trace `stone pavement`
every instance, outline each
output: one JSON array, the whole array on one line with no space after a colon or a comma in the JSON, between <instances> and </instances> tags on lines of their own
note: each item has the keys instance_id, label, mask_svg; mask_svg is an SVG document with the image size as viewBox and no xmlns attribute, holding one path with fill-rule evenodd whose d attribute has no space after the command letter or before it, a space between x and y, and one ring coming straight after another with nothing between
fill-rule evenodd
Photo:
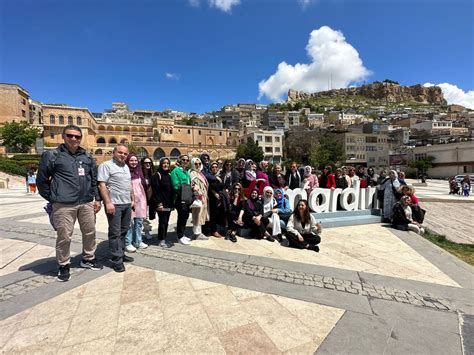
<instances>
[{"instance_id":1,"label":"stone pavement","mask_svg":"<svg viewBox=\"0 0 474 355\"><path fill-rule=\"evenodd\" d=\"M135 262L122 274L113 273L108 266L99 272L73 267L71 282L56 283L54 253L55 236L42 209L44 202L39 196L27 195L21 190L0 190L0 348L3 353L123 353L147 353L327 353L376 354L382 353L458 354L474 352L472 337L474 325L474 269L413 233L397 231L380 224L324 230L320 253L285 248L275 243L240 238L237 244L217 239L195 242L189 247L178 245L166 250L157 247L154 240L148 249L134 254ZM97 216L98 256L107 266L106 221L102 210ZM80 259L80 232L76 230L73 245L73 262L76 266Z\"/></svg>"}]
</instances>

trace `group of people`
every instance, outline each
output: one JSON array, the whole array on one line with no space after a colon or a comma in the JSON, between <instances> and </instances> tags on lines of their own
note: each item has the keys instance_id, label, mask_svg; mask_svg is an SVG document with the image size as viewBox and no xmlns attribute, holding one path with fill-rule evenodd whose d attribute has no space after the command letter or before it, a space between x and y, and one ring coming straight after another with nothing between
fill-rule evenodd
<instances>
[{"instance_id":1,"label":"group of people","mask_svg":"<svg viewBox=\"0 0 474 355\"><path fill-rule=\"evenodd\" d=\"M461 195L461 194L466 197L470 197L471 185L470 176L466 174L462 180L462 181L458 182L454 176L449 178L448 183L449 181L449 186L450 190L449 194Z\"/></svg>"},{"instance_id":2,"label":"group of people","mask_svg":"<svg viewBox=\"0 0 474 355\"><path fill-rule=\"evenodd\" d=\"M383 193L384 216L396 218L395 199L389 195L394 193L388 186L398 189L401 183L395 172L390 172L389 178L374 173L374 168L340 168L333 174L330 165L319 174L310 166L299 167L294 161L284 175L282 165L275 164L268 174L268 162L263 161L258 164L250 159L243 159L211 162L208 153L191 159L189 155L181 154L173 168L168 157L161 158L156 166L150 157L140 158L121 143L115 147L111 159L97 166L94 158L80 146L83 131L75 125L69 125L64 128L62 136L64 141L57 149L46 151L42 156L36 180L39 192L52 206L51 217L57 231L56 258L59 265L58 280L65 281L70 280L70 245L75 221L79 222L83 240L81 267L97 270L103 269L95 257L95 215L104 206L108 222L108 241L113 269L118 272L125 271L124 263L133 261L133 257L125 254L149 247L142 239L142 230L146 239L151 239L151 221L158 219L158 244L164 248L172 247L175 242L185 245L191 244L193 240L206 240L210 238L224 238L236 243L238 235L273 242L277 239L282 245L319 252L321 226L310 212L308 200L299 200L293 211L285 193L287 189L303 188L309 194L317 187L334 189L352 187L356 180L361 180L361 187L378 186ZM177 214L176 235L168 233L170 216L175 209ZM412 227L416 213L409 214L404 204L403 210ZM192 234L185 235L186 224L191 216ZM410 203L416 203L412 189Z\"/></svg>"}]
</instances>

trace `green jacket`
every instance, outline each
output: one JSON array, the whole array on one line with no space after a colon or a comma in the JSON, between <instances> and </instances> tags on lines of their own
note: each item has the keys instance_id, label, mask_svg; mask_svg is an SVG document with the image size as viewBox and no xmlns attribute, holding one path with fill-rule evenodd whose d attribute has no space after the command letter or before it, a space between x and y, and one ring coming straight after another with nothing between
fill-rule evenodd
<instances>
[{"instance_id":1,"label":"green jacket","mask_svg":"<svg viewBox=\"0 0 474 355\"><path fill-rule=\"evenodd\" d=\"M173 190L175 194L176 194L180 185L186 184L190 184L190 176L189 171L184 171L181 167L177 166L172 170L170 174L172 185Z\"/></svg>"}]
</instances>

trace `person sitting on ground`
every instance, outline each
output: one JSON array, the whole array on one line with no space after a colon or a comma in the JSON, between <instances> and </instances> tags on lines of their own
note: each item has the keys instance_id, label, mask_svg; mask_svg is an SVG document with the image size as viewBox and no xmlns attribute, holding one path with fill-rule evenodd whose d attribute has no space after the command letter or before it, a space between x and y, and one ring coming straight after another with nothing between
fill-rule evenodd
<instances>
[{"instance_id":1,"label":"person sitting on ground","mask_svg":"<svg viewBox=\"0 0 474 355\"><path fill-rule=\"evenodd\" d=\"M281 188L274 190L274 197L276 201L277 205L276 206L278 214L280 218L280 223L282 234L286 234L286 229L287 229L286 225L293 211L290 206L290 204L288 196L284 194L284 190Z\"/></svg>"},{"instance_id":2,"label":"person sitting on ground","mask_svg":"<svg viewBox=\"0 0 474 355\"><path fill-rule=\"evenodd\" d=\"M266 230L268 223L268 218L263 216L263 204L261 200L258 195L258 189L253 189L250 194L250 198L245 201L243 209L244 209L243 219L245 228L250 228L252 232L252 237L256 239L261 239L266 238L269 242L274 242L275 240Z\"/></svg>"},{"instance_id":3,"label":"person sitting on ground","mask_svg":"<svg viewBox=\"0 0 474 355\"><path fill-rule=\"evenodd\" d=\"M239 183L235 183L232 187L229 194L230 202L230 206L227 217L228 223L228 233L226 237L233 242L237 242L236 233L238 228L242 227L244 225L243 218L244 211L243 209L243 205L246 200L246 198L243 192L243 186Z\"/></svg>"},{"instance_id":4,"label":"person sitting on ground","mask_svg":"<svg viewBox=\"0 0 474 355\"><path fill-rule=\"evenodd\" d=\"M412 212L412 208L410 207L411 201L410 197L405 195L394 205L393 210L393 214L392 223L395 228L401 230L409 230L413 231L418 234L424 234L424 229L420 222L415 220Z\"/></svg>"},{"instance_id":5,"label":"person sitting on ground","mask_svg":"<svg viewBox=\"0 0 474 355\"><path fill-rule=\"evenodd\" d=\"M419 200L416 196L414 187L410 185L404 185L402 186L401 186L399 191L404 195L406 195L410 197L411 199L411 203L412 205L416 205L419 204Z\"/></svg>"},{"instance_id":6,"label":"person sitting on ground","mask_svg":"<svg viewBox=\"0 0 474 355\"><path fill-rule=\"evenodd\" d=\"M300 200L297 205L287 224L287 238L289 242L289 246L294 248L311 250L319 253L319 244L321 240L320 236L321 232L321 226L311 214L309 208L307 200Z\"/></svg>"},{"instance_id":7,"label":"person sitting on ground","mask_svg":"<svg viewBox=\"0 0 474 355\"><path fill-rule=\"evenodd\" d=\"M264 187L263 196L263 216L268 218L268 225L271 230L271 234L274 239L276 238L280 243L283 239L282 238L282 233L281 229L280 220L278 213L277 203L273 196L273 190L270 186Z\"/></svg>"}]
</instances>

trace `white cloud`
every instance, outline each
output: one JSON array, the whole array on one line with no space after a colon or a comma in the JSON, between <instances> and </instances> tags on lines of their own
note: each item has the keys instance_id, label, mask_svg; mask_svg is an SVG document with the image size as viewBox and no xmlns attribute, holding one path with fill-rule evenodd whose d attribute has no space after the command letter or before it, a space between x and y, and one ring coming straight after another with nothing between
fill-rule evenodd
<instances>
[{"instance_id":1,"label":"white cloud","mask_svg":"<svg viewBox=\"0 0 474 355\"><path fill-rule=\"evenodd\" d=\"M316 2L316 0L297 0L298 3L303 9Z\"/></svg>"},{"instance_id":2,"label":"white cloud","mask_svg":"<svg viewBox=\"0 0 474 355\"><path fill-rule=\"evenodd\" d=\"M290 89L294 89L309 92L314 92L328 90L328 86L333 89L346 87L351 84L359 82L365 79L371 73L363 64L356 49L350 44L346 40L342 32L334 30L327 26L324 26L311 32L306 49L311 61L309 64L303 63L298 63L294 65L289 64L284 61L279 64L276 72L266 79L259 82L259 99L264 96L274 101L281 101L283 96Z\"/></svg>"},{"instance_id":3,"label":"white cloud","mask_svg":"<svg viewBox=\"0 0 474 355\"><path fill-rule=\"evenodd\" d=\"M436 84L436 86L440 87L443 93L444 97L449 104L458 104L463 106L467 108L474 109L474 91L472 90L466 92L459 88L455 85L447 83L442 83L440 84ZM423 86L428 87L435 85L431 83L425 83Z\"/></svg>"},{"instance_id":4,"label":"white cloud","mask_svg":"<svg viewBox=\"0 0 474 355\"><path fill-rule=\"evenodd\" d=\"M239 5L240 4L240 0L208 0L209 5L210 7L214 7L225 12L230 13L233 6Z\"/></svg>"},{"instance_id":5,"label":"white cloud","mask_svg":"<svg viewBox=\"0 0 474 355\"><path fill-rule=\"evenodd\" d=\"M188 0L188 3L193 7L199 7L200 5L200 0Z\"/></svg>"},{"instance_id":6,"label":"white cloud","mask_svg":"<svg viewBox=\"0 0 474 355\"><path fill-rule=\"evenodd\" d=\"M169 80L178 80L180 79L180 75L176 73L172 73L166 72L165 74L165 78Z\"/></svg>"}]
</instances>

